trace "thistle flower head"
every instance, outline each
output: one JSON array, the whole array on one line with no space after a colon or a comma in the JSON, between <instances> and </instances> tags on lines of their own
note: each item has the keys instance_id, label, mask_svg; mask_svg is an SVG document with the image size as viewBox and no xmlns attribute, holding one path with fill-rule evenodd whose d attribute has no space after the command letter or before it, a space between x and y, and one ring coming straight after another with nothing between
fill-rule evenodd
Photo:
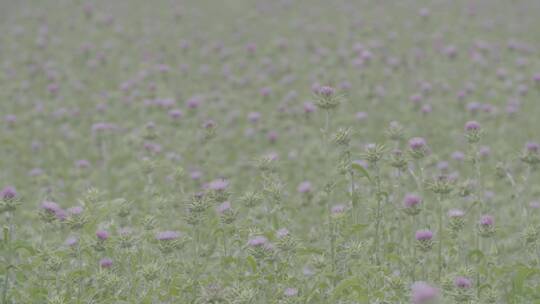
<instances>
[{"instance_id":1,"label":"thistle flower head","mask_svg":"<svg viewBox=\"0 0 540 304\"><path fill-rule=\"evenodd\" d=\"M458 209L452 209L448 211L448 217L453 218L460 218L464 216L465 214L462 210Z\"/></svg>"},{"instance_id":2,"label":"thistle flower head","mask_svg":"<svg viewBox=\"0 0 540 304\"><path fill-rule=\"evenodd\" d=\"M331 97L335 94L335 90L333 87L327 86L323 86L319 88L317 92L318 94L327 98Z\"/></svg>"},{"instance_id":3,"label":"thistle flower head","mask_svg":"<svg viewBox=\"0 0 540 304\"><path fill-rule=\"evenodd\" d=\"M64 243L68 246L71 247L75 246L78 242L78 238L74 236L71 236L67 238Z\"/></svg>"},{"instance_id":4,"label":"thistle flower head","mask_svg":"<svg viewBox=\"0 0 540 304\"><path fill-rule=\"evenodd\" d=\"M432 240L433 236L433 232L429 230L420 230L415 233L415 238L420 241L431 240Z\"/></svg>"},{"instance_id":5,"label":"thistle flower head","mask_svg":"<svg viewBox=\"0 0 540 304\"><path fill-rule=\"evenodd\" d=\"M284 294L287 297L293 297L298 295L298 289L289 287L285 289Z\"/></svg>"},{"instance_id":6,"label":"thistle flower head","mask_svg":"<svg viewBox=\"0 0 540 304\"><path fill-rule=\"evenodd\" d=\"M96 236L99 240L103 241L108 239L109 238L109 234L108 231L104 230L97 230L96 232Z\"/></svg>"},{"instance_id":7,"label":"thistle flower head","mask_svg":"<svg viewBox=\"0 0 540 304\"><path fill-rule=\"evenodd\" d=\"M409 208L414 207L422 203L422 198L416 194L406 194L403 200L403 203L404 207Z\"/></svg>"},{"instance_id":8,"label":"thistle flower head","mask_svg":"<svg viewBox=\"0 0 540 304\"><path fill-rule=\"evenodd\" d=\"M469 121L465 124L465 128L466 133L465 135L469 143L476 143L480 141L483 132L482 131L480 123L476 121Z\"/></svg>"},{"instance_id":9,"label":"thistle flower head","mask_svg":"<svg viewBox=\"0 0 540 304\"><path fill-rule=\"evenodd\" d=\"M313 189L312 190L312 185L309 181L305 181L301 183L300 183L298 187L297 186L297 191L302 194L310 193Z\"/></svg>"},{"instance_id":10,"label":"thistle flower head","mask_svg":"<svg viewBox=\"0 0 540 304\"><path fill-rule=\"evenodd\" d=\"M526 147L525 147L527 152L532 153L538 153L540 150L540 144L539 144L536 142L528 142L527 144L526 142Z\"/></svg>"},{"instance_id":11,"label":"thistle flower head","mask_svg":"<svg viewBox=\"0 0 540 304\"><path fill-rule=\"evenodd\" d=\"M461 276L459 276L455 278L454 283L455 287L462 289L468 289L472 287L472 281L468 278Z\"/></svg>"},{"instance_id":12,"label":"thistle flower head","mask_svg":"<svg viewBox=\"0 0 540 304\"><path fill-rule=\"evenodd\" d=\"M226 201L224 202L222 202L216 209L217 212L222 215L223 214L231 210L231 206L230 202Z\"/></svg>"},{"instance_id":13,"label":"thistle flower head","mask_svg":"<svg viewBox=\"0 0 540 304\"><path fill-rule=\"evenodd\" d=\"M346 209L345 205L339 204L338 205L334 205L331 209L332 216L333 215L339 215L345 212L346 210Z\"/></svg>"},{"instance_id":14,"label":"thistle flower head","mask_svg":"<svg viewBox=\"0 0 540 304\"><path fill-rule=\"evenodd\" d=\"M179 238L181 234L179 232L175 231L161 231L163 232L158 232L156 235L156 239L159 241L168 241L175 240Z\"/></svg>"},{"instance_id":15,"label":"thistle flower head","mask_svg":"<svg viewBox=\"0 0 540 304\"><path fill-rule=\"evenodd\" d=\"M256 236L256 237L249 239L248 244L251 247L260 247L266 245L268 242L267 238L263 236Z\"/></svg>"},{"instance_id":16,"label":"thistle flower head","mask_svg":"<svg viewBox=\"0 0 540 304\"><path fill-rule=\"evenodd\" d=\"M104 269L107 269L112 267L113 263L113 261L109 258L102 258L99 263L100 267Z\"/></svg>"},{"instance_id":17,"label":"thistle flower head","mask_svg":"<svg viewBox=\"0 0 540 304\"><path fill-rule=\"evenodd\" d=\"M248 115L248 119L251 123L255 123L259 121L261 117L261 114L258 112L250 112Z\"/></svg>"},{"instance_id":18,"label":"thistle flower head","mask_svg":"<svg viewBox=\"0 0 540 304\"><path fill-rule=\"evenodd\" d=\"M217 179L213 181L212 181L208 184L208 188L215 191L222 191L226 190L229 185L229 183L227 180L223 179Z\"/></svg>"},{"instance_id":19,"label":"thistle flower head","mask_svg":"<svg viewBox=\"0 0 540 304\"><path fill-rule=\"evenodd\" d=\"M412 284L411 290L411 300L413 304L423 304L434 303L439 296L439 290L436 288L426 283L426 282L419 281Z\"/></svg>"},{"instance_id":20,"label":"thistle flower head","mask_svg":"<svg viewBox=\"0 0 540 304\"><path fill-rule=\"evenodd\" d=\"M0 193L0 199L4 201L9 201L14 200L16 199L18 194L14 186L6 186Z\"/></svg>"},{"instance_id":21,"label":"thistle flower head","mask_svg":"<svg viewBox=\"0 0 540 304\"><path fill-rule=\"evenodd\" d=\"M490 215L482 215L480 219L478 225L479 223L478 228L480 236L487 238L487 237L491 237L495 232L494 218Z\"/></svg>"},{"instance_id":22,"label":"thistle flower head","mask_svg":"<svg viewBox=\"0 0 540 304\"><path fill-rule=\"evenodd\" d=\"M77 206L69 208L66 210L68 214L72 216L76 216L82 214L83 212L83 208L80 206Z\"/></svg>"},{"instance_id":23,"label":"thistle flower head","mask_svg":"<svg viewBox=\"0 0 540 304\"><path fill-rule=\"evenodd\" d=\"M409 146L411 150L418 150L422 149L426 147L426 142L424 138L419 137L415 137L409 140Z\"/></svg>"},{"instance_id":24,"label":"thistle flower head","mask_svg":"<svg viewBox=\"0 0 540 304\"><path fill-rule=\"evenodd\" d=\"M480 219L479 223L483 226L492 226L494 223L494 218L490 215L483 215Z\"/></svg>"},{"instance_id":25,"label":"thistle flower head","mask_svg":"<svg viewBox=\"0 0 540 304\"><path fill-rule=\"evenodd\" d=\"M333 87L327 86L323 86L315 88L316 98L317 96L316 104L319 108L323 109L328 110L332 109L336 107L340 104L341 100L340 96L337 95L336 91Z\"/></svg>"},{"instance_id":26,"label":"thistle flower head","mask_svg":"<svg viewBox=\"0 0 540 304\"><path fill-rule=\"evenodd\" d=\"M45 214L45 215L48 219L46 220L51 221L55 218L60 220L64 220L67 216L67 214L65 210L60 207L57 203L50 201L45 201L41 203L41 208Z\"/></svg>"},{"instance_id":27,"label":"thistle flower head","mask_svg":"<svg viewBox=\"0 0 540 304\"><path fill-rule=\"evenodd\" d=\"M457 161L463 161L465 158L465 156L463 152L459 151L454 151L456 152L453 152L451 156L452 158L453 159Z\"/></svg>"},{"instance_id":28,"label":"thistle flower head","mask_svg":"<svg viewBox=\"0 0 540 304\"><path fill-rule=\"evenodd\" d=\"M280 238L284 238L288 236L289 236L289 230L285 228L283 228L279 229L276 233L277 237Z\"/></svg>"},{"instance_id":29,"label":"thistle flower head","mask_svg":"<svg viewBox=\"0 0 540 304\"><path fill-rule=\"evenodd\" d=\"M479 131L481 126L480 125L477 121L468 121L465 125L465 131L469 131L467 132L474 131Z\"/></svg>"},{"instance_id":30,"label":"thistle flower head","mask_svg":"<svg viewBox=\"0 0 540 304\"><path fill-rule=\"evenodd\" d=\"M409 145L410 152L413 158L419 159L424 157L428 154L429 150L425 139L421 137L415 137L410 139L408 143Z\"/></svg>"}]
</instances>

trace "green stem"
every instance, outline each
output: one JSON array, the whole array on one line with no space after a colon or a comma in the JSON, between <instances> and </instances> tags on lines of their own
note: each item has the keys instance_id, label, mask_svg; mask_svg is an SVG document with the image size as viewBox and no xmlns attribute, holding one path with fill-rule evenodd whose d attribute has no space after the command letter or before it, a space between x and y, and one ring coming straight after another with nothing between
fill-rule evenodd
<instances>
[{"instance_id":1,"label":"green stem","mask_svg":"<svg viewBox=\"0 0 540 304\"><path fill-rule=\"evenodd\" d=\"M336 267L335 250L335 237L333 229L331 214L331 209L329 201L328 203L327 213L328 215L328 229L330 244L331 265L332 271L332 275L335 276ZM335 277L333 277L332 280L334 287L336 284Z\"/></svg>"},{"instance_id":2,"label":"green stem","mask_svg":"<svg viewBox=\"0 0 540 304\"><path fill-rule=\"evenodd\" d=\"M81 251L81 247L80 242L77 246L77 255L79 270L81 271L81 275L83 272L82 270L83 268L82 255ZM79 277L78 282L79 287L78 290L77 303L81 303L82 294L83 286L83 279L82 275Z\"/></svg>"},{"instance_id":3,"label":"green stem","mask_svg":"<svg viewBox=\"0 0 540 304\"><path fill-rule=\"evenodd\" d=\"M438 255L438 279L441 283L442 267L443 267L442 250L444 238L443 223L443 195L441 194L439 195L438 196L438 212L439 217L438 221L439 227L438 226L439 234Z\"/></svg>"},{"instance_id":4,"label":"green stem","mask_svg":"<svg viewBox=\"0 0 540 304\"><path fill-rule=\"evenodd\" d=\"M478 258L477 265L476 278L477 294L478 299L480 296L480 261ZM480 241L480 237L477 232L476 244L476 248L477 252L479 252L481 247Z\"/></svg>"},{"instance_id":5,"label":"green stem","mask_svg":"<svg viewBox=\"0 0 540 304\"><path fill-rule=\"evenodd\" d=\"M376 173L376 195L377 201L376 220L375 245L375 256L377 265L380 265L379 251L380 243L381 243L379 237L380 228L382 217L382 201L380 185L380 177L378 165L374 164L374 169Z\"/></svg>"},{"instance_id":6,"label":"green stem","mask_svg":"<svg viewBox=\"0 0 540 304\"><path fill-rule=\"evenodd\" d=\"M415 272L416 268L415 268L417 261L417 250L416 245L413 241L412 243L413 251L413 259L411 264L412 266L412 275L411 273L412 278L412 282L414 282L416 281ZM412 218L412 233L410 234L414 235L415 230L416 226L416 218L415 214Z\"/></svg>"},{"instance_id":7,"label":"green stem","mask_svg":"<svg viewBox=\"0 0 540 304\"><path fill-rule=\"evenodd\" d=\"M7 303L7 292L9 288L9 280L11 265L12 252L11 251L11 242L13 235L13 226L10 213L8 212L6 215L6 219L8 226L4 228L4 236L7 250L6 265L6 270L4 280L2 296L2 303Z\"/></svg>"}]
</instances>

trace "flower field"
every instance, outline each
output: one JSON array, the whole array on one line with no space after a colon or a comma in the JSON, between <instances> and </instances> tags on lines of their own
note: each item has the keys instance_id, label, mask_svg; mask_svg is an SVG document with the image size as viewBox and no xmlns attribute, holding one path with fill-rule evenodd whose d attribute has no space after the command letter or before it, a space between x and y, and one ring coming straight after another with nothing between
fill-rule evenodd
<instances>
[{"instance_id":1,"label":"flower field","mask_svg":"<svg viewBox=\"0 0 540 304\"><path fill-rule=\"evenodd\" d=\"M74 0L5 1L0 6L0 304L85 303L199 304L361 304L540 303L540 1L532 0L331 0L154 0Z\"/></svg>"}]
</instances>

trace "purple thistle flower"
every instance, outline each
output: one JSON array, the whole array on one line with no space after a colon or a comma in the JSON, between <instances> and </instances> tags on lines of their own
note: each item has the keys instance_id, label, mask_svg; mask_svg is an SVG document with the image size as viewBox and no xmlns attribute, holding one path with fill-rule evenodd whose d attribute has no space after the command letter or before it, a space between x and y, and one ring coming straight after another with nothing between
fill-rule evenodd
<instances>
[{"instance_id":1,"label":"purple thistle flower","mask_svg":"<svg viewBox=\"0 0 540 304\"><path fill-rule=\"evenodd\" d=\"M439 294L439 290L436 288L426 283L426 282L419 281L412 284L411 290L411 300L413 304L426 304L431 301L433 301L438 298Z\"/></svg>"},{"instance_id":2,"label":"purple thistle flower","mask_svg":"<svg viewBox=\"0 0 540 304\"><path fill-rule=\"evenodd\" d=\"M186 102L186 106L191 109L195 109L199 107L200 106L202 102L202 98L198 96L196 96L189 98Z\"/></svg>"},{"instance_id":3,"label":"purple thistle flower","mask_svg":"<svg viewBox=\"0 0 540 304\"><path fill-rule=\"evenodd\" d=\"M35 168L31 169L29 173L28 172L29 176L34 177L38 176L43 175L44 171L40 168Z\"/></svg>"},{"instance_id":4,"label":"purple thistle flower","mask_svg":"<svg viewBox=\"0 0 540 304\"><path fill-rule=\"evenodd\" d=\"M200 180L200 179L202 176L202 172L201 172L197 170L193 171L190 174L191 179L196 180Z\"/></svg>"},{"instance_id":5,"label":"purple thistle flower","mask_svg":"<svg viewBox=\"0 0 540 304\"><path fill-rule=\"evenodd\" d=\"M431 105L429 104L424 104L421 108L421 112L424 114L428 114L432 112L432 110L433 110Z\"/></svg>"},{"instance_id":6,"label":"purple thistle flower","mask_svg":"<svg viewBox=\"0 0 540 304\"><path fill-rule=\"evenodd\" d=\"M367 119L368 115L366 112L357 112L355 115L355 116L358 121L362 121L366 119Z\"/></svg>"},{"instance_id":7,"label":"purple thistle flower","mask_svg":"<svg viewBox=\"0 0 540 304\"><path fill-rule=\"evenodd\" d=\"M420 230L416 232L415 235L416 240L422 241L431 240L433 237L433 232L429 230Z\"/></svg>"},{"instance_id":8,"label":"purple thistle flower","mask_svg":"<svg viewBox=\"0 0 540 304\"><path fill-rule=\"evenodd\" d=\"M67 213L64 209L60 208L61 209L58 209L55 213L57 219L61 221L65 220L67 217Z\"/></svg>"},{"instance_id":9,"label":"purple thistle flower","mask_svg":"<svg viewBox=\"0 0 540 304\"><path fill-rule=\"evenodd\" d=\"M454 285L458 288L463 289L468 289L472 287L472 284L471 280L465 277L459 276L460 277L456 277L454 281Z\"/></svg>"},{"instance_id":10,"label":"purple thistle flower","mask_svg":"<svg viewBox=\"0 0 540 304\"><path fill-rule=\"evenodd\" d=\"M530 202L529 207L535 209L540 209L540 202L536 201L532 201L534 202Z\"/></svg>"},{"instance_id":11,"label":"purple thistle flower","mask_svg":"<svg viewBox=\"0 0 540 304\"><path fill-rule=\"evenodd\" d=\"M457 151L453 152L451 156L452 158L453 159L457 161L463 161L465 157L464 153L460 151Z\"/></svg>"},{"instance_id":12,"label":"purple thistle flower","mask_svg":"<svg viewBox=\"0 0 540 304\"><path fill-rule=\"evenodd\" d=\"M77 168L81 169L85 169L90 167L91 165L89 161L84 159L82 160L77 160L75 164Z\"/></svg>"},{"instance_id":13,"label":"purple thistle flower","mask_svg":"<svg viewBox=\"0 0 540 304\"><path fill-rule=\"evenodd\" d=\"M248 115L248 119L251 123L255 123L259 121L261 117L261 114L258 112L250 112Z\"/></svg>"},{"instance_id":14,"label":"purple thistle flower","mask_svg":"<svg viewBox=\"0 0 540 304\"><path fill-rule=\"evenodd\" d=\"M319 88L318 87L317 93L325 97L330 97L334 95L335 93L335 89L329 86L323 86Z\"/></svg>"},{"instance_id":15,"label":"purple thistle flower","mask_svg":"<svg viewBox=\"0 0 540 304\"><path fill-rule=\"evenodd\" d=\"M183 112L179 109L173 109L169 111L168 114L172 119L177 120L183 117Z\"/></svg>"},{"instance_id":16,"label":"purple thistle flower","mask_svg":"<svg viewBox=\"0 0 540 304\"><path fill-rule=\"evenodd\" d=\"M531 153L538 153L540 150L540 144L539 144L535 142L529 142L527 143L526 144L526 150Z\"/></svg>"},{"instance_id":17,"label":"purple thistle flower","mask_svg":"<svg viewBox=\"0 0 540 304\"><path fill-rule=\"evenodd\" d=\"M416 151L425 148L426 144L426 142L424 138L419 137L415 137L409 140L409 146L411 149Z\"/></svg>"},{"instance_id":18,"label":"purple thistle flower","mask_svg":"<svg viewBox=\"0 0 540 304\"><path fill-rule=\"evenodd\" d=\"M404 207L409 208L419 205L421 202L422 204L422 198L419 196L415 194L406 194L403 200L403 203Z\"/></svg>"},{"instance_id":19,"label":"purple thistle flower","mask_svg":"<svg viewBox=\"0 0 540 304\"><path fill-rule=\"evenodd\" d=\"M457 218L462 217L466 214L461 210L457 209L452 209L448 211L448 217L453 218Z\"/></svg>"},{"instance_id":20,"label":"purple thistle flower","mask_svg":"<svg viewBox=\"0 0 540 304\"><path fill-rule=\"evenodd\" d=\"M107 231L103 230L98 230L97 232L96 230L96 235L99 240L103 241L108 239L109 237L109 233Z\"/></svg>"},{"instance_id":21,"label":"purple thistle flower","mask_svg":"<svg viewBox=\"0 0 540 304\"><path fill-rule=\"evenodd\" d=\"M489 215L482 215L479 222L480 224L480 225L489 227L494 225L494 220L493 216Z\"/></svg>"},{"instance_id":22,"label":"purple thistle flower","mask_svg":"<svg viewBox=\"0 0 540 304\"><path fill-rule=\"evenodd\" d=\"M480 125L477 121L468 121L465 125L465 130L468 131L477 131L479 130L481 126Z\"/></svg>"},{"instance_id":23,"label":"purple thistle flower","mask_svg":"<svg viewBox=\"0 0 540 304\"><path fill-rule=\"evenodd\" d=\"M289 235L289 233L288 229L284 228L282 228L278 230L277 233L276 232L278 238L283 238Z\"/></svg>"},{"instance_id":24,"label":"purple thistle flower","mask_svg":"<svg viewBox=\"0 0 540 304\"><path fill-rule=\"evenodd\" d=\"M99 263L101 268L102 268L106 269L112 267L113 263L113 261L111 259L107 258L102 258Z\"/></svg>"},{"instance_id":25,"label":"purple thistle flower","mask_svg":"<svg viewBox=\"0 0 540 304\"><path fill-rule=\"evenodd\" d=\"M0 198L4 201L9 201L15 199L17 196L18 195L15 187L11 186L6 186L0 193Z\"/></svg>"},{"instance_id":26,"label":"purple thistle flower","mask_svg":"<svg viewBox=\"0 0 540 304\"><path fill-rule=\"evenodd\" d=\"M59 205L57 203L49 201L44 201L43 203L42 201L41 208L44 209L46 211L54 212L59 209L60 209Z\"/></svg>"},{"instance_id":27,"label":"purple thistle flower","mask_svg":"<svg viewBox=\"0 0 540 304\"><path fill-rule=\"evenodd\" d=\"M305 113L307 114L315 112L317 108L316 107L312 102L305 102L303 105L304 114Z\"/></svg>"},{"instance_id":28,"label":"purple thistle flower","mask_svg":"<svg viewBox=\"0 0 540 304\"><path fill-rule=\"evenodd\" d=\"M131 228L127 227L123 227L118 230L118 234L121 236L128 236L132 234L133 230Z\"/></svg>"},{"instance_id":29,"label":"purple thistle flower","mask_svg":"<svg viewBox=\"0 0 540 304\"><path fill-rule=\"evenodd\" d=\"M260 89L260 93L262 95L260 96L267 97L271 94L272 89L268 87L264 87Z\"/></svg>"},{"instance_id":30,"label":"purple thistle flower","mask_svg":"<svg viewBox=\"0 0 540 304\"><path fill-rule=\"evenodd\" d=\"M478 102L472 102L468 104L467 105L467 110L472 113L477 113L481 108L481 104Z\"/></svg>"},{"instance_id":31,"label":"purple thistle flower","mask_svg":"<svg viewBox=\"0 0 540 304\"><path fill-rule=\"evenodd\" d=\"M248 245L251 247L260 247L266 245L268 242L267 238L263 236L256 236L248 241Z\"/></svg>"},{"instance_id":32,"label":"purple thistle flower","mask_svg":"<svg viewBox=\"0 0 540 304\"><path fill-rule=\"evenodd\" d=\"M68 237L65 241L65 244L70 247L75 246L78 242L78 238L74 236L72 236Z\"/></svg>"},{"instance_id":33,"label":"purple thistle flower","mask_svg":"<svg viewBox=\"0 0 540 304\"><path fill-rule=\"evenodd\" d=\"M117 128L115 124L102 122L98 122L93 124L91 130L92 128L92 133L95 133L107 131L114 130Z\"/></svg>"},{"instance_id":34,"label":"purple thistle flower","mask_svg":"<svg viewBox=\"0 0 540 304\"><path fill-rule=\"evenodd\" d=\"M222 203L221 203L216 209L217 212L222 215L222 214L226 213L226 212L231 210L231 206L230 202L226 201Z\"/></svg>"},{"instance_id":35,"label":"purple thistle flower","mask_svg":"<svg viewBox=\"0 0 540 304\"><path fill-rule=\"evenodd\" d=\"M284 295L288 297L293 297L298 295L298 289L289 287L290 288L286 288L284 292Z\"/></svg>"},{"instance_id":36,"label":"purple thistle flower","mask_svg":"<svg viewBox=\"0 0 540 304\"><path fill-rule=\"evenodd\" d=\"M177 239L180 237L180 233L176 231L161 231L163 232L158 232L156 235L156 239L160 241L169 241Z\"/></svg>"},{"instance_id":37,"label":"purple thistle flower","mask_svg":"<svg viewBox=\"0 0 540 304\"><path fill-rule=\"evenodd\" d=\"M255 43L251 42L247 44L246 45L245 47L247 52L252 55L253 54L256 52L257 46Z\"/></svg>"},{"instance_id":38,"label":"purple thistle flower","mask_svg":"<svg viewBox=\"0 0 540 304\"><path fill-rule=\"evenodd\" d=\"M41 207L45 212L56 216L59 220L63 220L67 218L67 214L57 203L49 201L46 201L42 202Z\"/></svg>"},{"instance_id":39,"label":"purple thistle flower","mask_svg":"<svg viewBox=\"0 0 540 304\"><path fill-rule=\"evenodd\" d=\"M301 183L300 183L298 187L297 186L297 191L300 193L304 194L309 193L312 191L312 186L310 182L309 181L305 181Z\"/></svg>"},{"instance_id":40,"label":"purple thistle flower","mask_svg":"<svg viewBox=\"0 0 540 304\"><path fill-rule=\"evenodd\" d=\"M479 155L484 158L488 157L491 153L491 151L490 147L486 146L481 146L479 149Z\"/></svg>"},{"instance_id":41,"label":"purple thistle flower","mask_svg":"<svg viewBox=\"0 0 540 304\"><path fill-rule=\"evenodd\" d=\"M333 206L331 209L331 213L334 215L338 215L344 213L346 209L345 205L340 204Z\"/></svg>"},{"instance_id":42,"label":"purple thistle flower","mask_svg":"<svg viewBox=\"0 0 540 304\"><path fill-rule=\"evenodd\" d=\"M410 96L410 101L414 104L420 104L420 102L421 102L423 98L422 95L418 94L417 94Z\"/></svg>"},{"instance_id":43,"label":"purple thistle flower","mask_svg":"<svg viewBox=\"0 0 540 304\"><path fill-rule=\"evenodd\" d=\"M208 188L215 191L222 191L226 190L229 185L229 183L227 180L223 179L217 179L213 181L212 181L208 184Z\"/></svg>"},{"instance_id":44,"label":"purple thistle flower","mask_svg":"<svg viewBox=\"0 0 540 304\"><path fill-rule=\"evenodd\" d=\"M540 73L538 73L533 76L533 80L536 84L540 84Z\"/></svg>"},{"instance_id":45,"label":"purple thistle flower","mask_svg":"<svg viewBox=\"0 0 540 304\"><path fill-rule=\"evenodd\" d=\"M79 206L77 206L69 208L66 210L68 214L73 215L78 215L82 214L83 210L83 208Z\"/></svg>"},{"instance_id":46,"label":"purple thistle flower","mask_svg":"<svg viewBox=\"0 0 540 304\"><path fill-rule=\"evenodd\" d=\"M426 7L419 9L419 15L424 18L425 18L429 17L430 13L430 12L429 8L424 8Z\"/></svg>"},{"instance_id":47,"label":"purple thistle flower","mask_svg":"<svg viewBox=\"0 0 540 304\"><path fill-rule=\"evenodd\" d=\"M449 163L446 161L442 161L437 164L437 168L441 171L445 171L444 172L448 171L449 167Z\"/></svg>"},{"instance_id":48,"label":"purple thistle flower","mask_svg":"<svg viewBox=\"0 0 540 304\"><path fill-rule=\"evenodd\" d=\"M278 136L278 133L275 131L269 131L267 135L268 140L272 143L273 143L277 140Z\"/></svg>"},{"instance_id":49,"label":"purple thistle flower","mask_svg":"<svg viewBox=\"0 0 540 304\"><path fill-rule=\"evenodd\" d=\"M9 114L5 116L5 120L8 125L14 125L17 121L17 116L13 114Z\"/></svg>"}]
</instances>

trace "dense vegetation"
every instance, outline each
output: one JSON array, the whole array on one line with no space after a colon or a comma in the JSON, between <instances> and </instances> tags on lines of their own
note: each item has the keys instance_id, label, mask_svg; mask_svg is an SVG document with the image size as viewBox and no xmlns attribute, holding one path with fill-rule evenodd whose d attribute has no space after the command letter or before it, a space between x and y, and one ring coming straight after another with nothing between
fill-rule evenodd
<instances>
[{"instance_id":1,"label":"dense vegetation","mask_svg":"<svg viewBox=\"0 0 540 304\"><path fill-rule=\"evenodd\" d=\"M338 0L109 1L25 0L0 2L0 191L0 303L349 303L540 303L540 144L540 1L532 0L402 0L398 1Z\"/></svg>"}]
</instances>

